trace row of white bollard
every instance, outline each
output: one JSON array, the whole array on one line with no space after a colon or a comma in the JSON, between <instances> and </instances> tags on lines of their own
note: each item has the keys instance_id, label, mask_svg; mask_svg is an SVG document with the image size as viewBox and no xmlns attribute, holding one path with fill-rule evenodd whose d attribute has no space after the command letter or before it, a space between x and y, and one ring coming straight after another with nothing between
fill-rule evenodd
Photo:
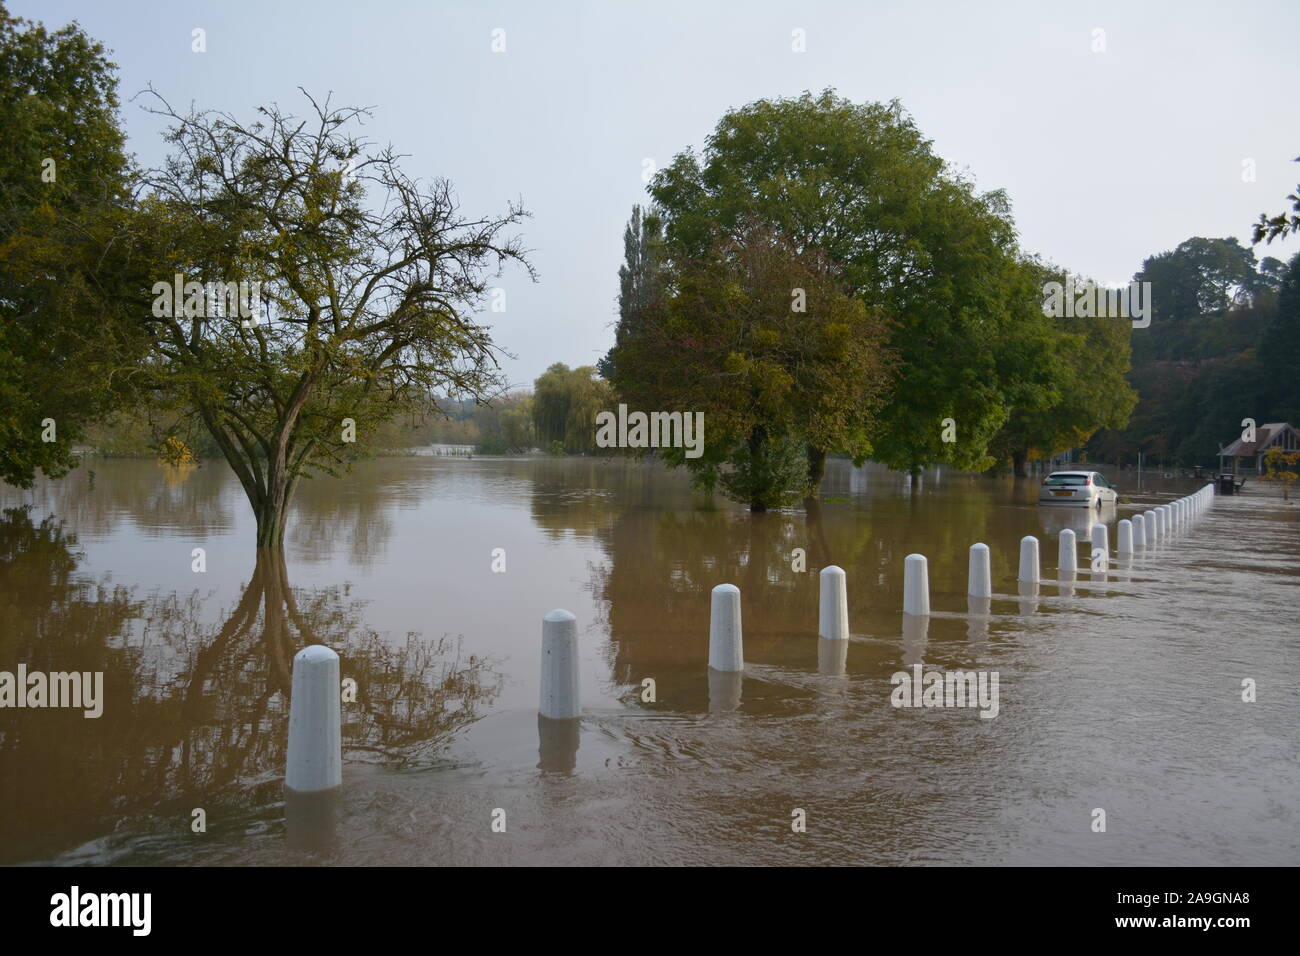
<instances>
[{"instance_id":1,"label":"row of white bollard","mask_svg":"<svg viewBox=\"0 0 1300 956\"><path fill-rule=\"evenodd\" d=\"M329 791L342 783L340 665L338 653L322 645L311 645L294 655L285 786L293 793L308 794ZM557 721L572 721L580 716L579 654L575 615L558 608L543 617L540 717ZM1152 548L1203 513L1213 501L1212 484L1191 495L1118 522L1117 553L1123 557ZM710 620L709 669L720 674L737 674L744 669L740 590L730 583L713 587ZM846 573L835 565L820 571L818 635L824 640L839 641L849 638ZM930 615L927 558L922 554L909 554L904 565L904 622ZM993 595L989 546L979 542L969 548L968 595L987 600ZM1021 539L1019 583L1035 585L1040 581L1039 541L1032 535ZM1058 574L1072 578L1077 572L1076 534L1069 528L1059 532ZM1109 566L1108 526L1094 523L1090 535L1094 560L1100 556L1101 571Z\"/></svg>"}]
</instances>

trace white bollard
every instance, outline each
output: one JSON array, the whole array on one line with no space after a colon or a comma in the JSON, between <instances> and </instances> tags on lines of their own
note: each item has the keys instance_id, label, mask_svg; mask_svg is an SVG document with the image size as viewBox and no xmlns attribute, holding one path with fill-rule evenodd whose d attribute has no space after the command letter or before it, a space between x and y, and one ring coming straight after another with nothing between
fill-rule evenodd
<instances>
[{"instance_id":1,"label":"white bollard","mask_svg":"<svg viewBox=\"0 0 1300 956\"><path fill-rule=\"evenodd\" d=\"M711 606L709 668L724 672L743 672L743 656L740 590L732 584L720 584L712 589L712 602Z\"/></svg>"},{"instance_id":2,"label":"white bollard","mask_svg":"<svg viewBox=\"0 0 1300 956\"><path fill-rule=\"evenodd\" d=\"M1073 575L1077 574L1077 552L1076 537L1073 529L1064 529L1059 533L1058 546L1058 575Z\"/></svg>"},{"instance_id":3,"label":"white bollard","mask_svg":"<svg viewBox=\"0 0 1300 956\"><path fill-rule=\"evenodd\" d=\"M1040 579L1040 572L1038 540L1035 536L1026 536L1021 539L1020 560L1018 582L1037 584Z\"/></svg>"},{"instance_id":4,"label":"white bollard","mask_svg":"<svg viewBox=\"0 0 1300 956\"><path fill-rule=\"evenodd\" d=\"M1109 566L1109 551L1108 526L1102 523L1092 525L1090 536L1091 544L1090 555L1094 562L1098 558L1097 551L1101 550L1100 561L1100 567L1091 566L1093 571L1107 571Z\"/></svg>"},{"instance_id":5,"label":"white bollard","mask_svg":"<svg viewBox=\"0 0 1300 956\"><path fill-rule=\"evenodd\" d=\"M1162 505L1158 510L1161 517L1161 530L1162 536L1166 537L1170 536L1173 532L1171 517L1171 508L1167 505Z\"/></svg>"},{"instance_id":6,"label":"white bollard","mask_svg":"<svg viewBox=\"0 0 1300 956\"><path fill-rule=\"evenodd\" d=\"M968 581L968 596L979 598L988 598L992 597L991 578L990 553L988 546L982 543L978 543L971 546L969 550Z\"/></svg>"},{"instance_id":7,"label":"white bollard","mask_svg":"<svg viewBox=\"0 0 1300 956\"><path fill-rule=\"evenodd\" d=\"M293 659L288 748L285 781L286 788L298 793L322 792L338 786L342 783L341 737L341 694L339 658L335 651L322 645L311 645L298 652Z\"/></svg>"},{"instance_id":8,"label":"white bollard","mask_svg":"<svg viewBox=\"0 0 1300 956\"><path fill-rule=\"evenodd\" d=\"M1021 615L1028 616L1036 613L1039 605L1039 600L1041 585L1037 582L1020 581L1017 586L1020 598L1019 605L1019 611Z\"/></svg>"},{"instance_id":9,"label":"white bollard","mask_svg":"<svg viewBox=\"0 0 1300 956\"><path fill-rule=\"evenodd\" d=\"M1148 510L1144 515L1144 527L1146 535L1146 545L1148 549L1154 548L1159 539L1159 525L1158 516L1154 510Z\"/></svg>"},{"instance_id":10,"label":"white bollard","mask_svg":"<svg viewBox=\"0 0 1300 956\"><path fill-rule=\"evenodd\" d=\"M1117 553L1130 555L1134 552L1133 533L1133 527L1131 522L1127 519L1122 519L1118 522L1117 539Z\"/></svg>"},{"instance_id":11,"label":"white bollard","mask_svg":"<svg viewBox=\"0 0 1300 956\"><path fill-rule=\"evenodd\" d=\"M919 554L909 554L905 560L904 591L904 615L928 616L930 612L927 561L926 556Z\"/></svg>"},{"instance_id":12,"label":"white bollard","mask_svg":"<svg viewBox=\"0 0 1300 956\"><path fill-rule=\"evenodd\" d=\"M843 569L834 565L824 568L820 573L819 627L819 637L835 640L846 639L849 635L846 582L846 575Z\"/></svg>"},{"instance_id":13,"label":"white bollard","mask_svg":"<svg viewBox=\"0 0 1300 956\"><path fill-rule=\"evenodd\" d=\"M1135 551L1141 551L1145 548L1146 534L1143 515L1140 513L1135 513L1131 518L1132 531L1133 537L1133 546Z\"/></svg>"},{"instance_id":14,"label":"white bollard","mask_svg":"<svg viewBox=\"0 0 1300 956\"><path fill-rule=\"evenodd\" d=\"M546 615L543 620L540 705L539 714L551 719L568 719L580 717L579 668L576 617L568 610L556 609Z\"/></svg>"}]
</instances>

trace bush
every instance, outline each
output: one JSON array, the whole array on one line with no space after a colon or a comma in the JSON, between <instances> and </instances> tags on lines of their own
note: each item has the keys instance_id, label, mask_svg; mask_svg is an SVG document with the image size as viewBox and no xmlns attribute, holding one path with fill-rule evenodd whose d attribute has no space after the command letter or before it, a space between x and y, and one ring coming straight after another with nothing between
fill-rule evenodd
<instances>
[{"instance_id":1,"label":"bush","mask_svg":"<svg viewBox=\"0 0 1300 956\"><path fill-rule=\"evenodd\" d=\"M754 451L747 445L739 446L728 459L730 467L720 474L719 481L724 492L734 500L749 503L752 511L761 511L788 506L805 496L809 489L809 474L805 448L801 443L789 437L765 441Z\"/></svg>"}]
</instances>

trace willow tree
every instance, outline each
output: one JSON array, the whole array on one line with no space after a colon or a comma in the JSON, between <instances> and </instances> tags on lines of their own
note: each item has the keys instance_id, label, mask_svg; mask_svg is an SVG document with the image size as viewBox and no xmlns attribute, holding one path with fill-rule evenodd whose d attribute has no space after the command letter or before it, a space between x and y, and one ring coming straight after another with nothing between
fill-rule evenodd
<instances>
[{"instance_id":1,"label":"willow tree","mask_svg":"<svg viewBox=\"0 0 1300 956\"><path fill-rule=\"evenodd\" d=\"M173 151L162 167L148 171L137 244L154 270L153 283L200 282L179 301L141 289L153 352L144 366L159 400L193 413L230 463L256 514L258 546L280 547L290 497L302 476L331 472L363 452L376 426L434 394L485 400L500 388L499 349L478 317L490 279L513 261L534 277L518 237L508 233L527 214L514 203L501 216L462 216L450 183L440 178L426 185L404 173L392 148L375 150L351 132L370 112L321 104L304 92L312 108L303 119L263 106L260 121L247 124L219 111L178 114L159 97L154 111L170 120ZM227 283L247 283L239 299L207 294Z\"/></svg>"}]
</instances>

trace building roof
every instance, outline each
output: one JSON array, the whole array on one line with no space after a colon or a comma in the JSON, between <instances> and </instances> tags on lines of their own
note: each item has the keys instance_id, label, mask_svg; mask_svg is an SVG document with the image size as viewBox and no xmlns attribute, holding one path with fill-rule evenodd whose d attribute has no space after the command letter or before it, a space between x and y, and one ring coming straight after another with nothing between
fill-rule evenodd
<instances>
[{"instance_id":1,"label":"building roof","mask_svg":"<svg viewBox=\"0 0 1300 956\"><path fill-rule=\"evenodd\" d=\"M1285 422L1278 422L1264 424L1256 428L1256 442L1246 442L1239 438L1224 448L1221 453L1226 457L1253 457L1261 453L1283 435L1288 429L1295 432L1296 428Z\"/></svg>"}]
</instances>

